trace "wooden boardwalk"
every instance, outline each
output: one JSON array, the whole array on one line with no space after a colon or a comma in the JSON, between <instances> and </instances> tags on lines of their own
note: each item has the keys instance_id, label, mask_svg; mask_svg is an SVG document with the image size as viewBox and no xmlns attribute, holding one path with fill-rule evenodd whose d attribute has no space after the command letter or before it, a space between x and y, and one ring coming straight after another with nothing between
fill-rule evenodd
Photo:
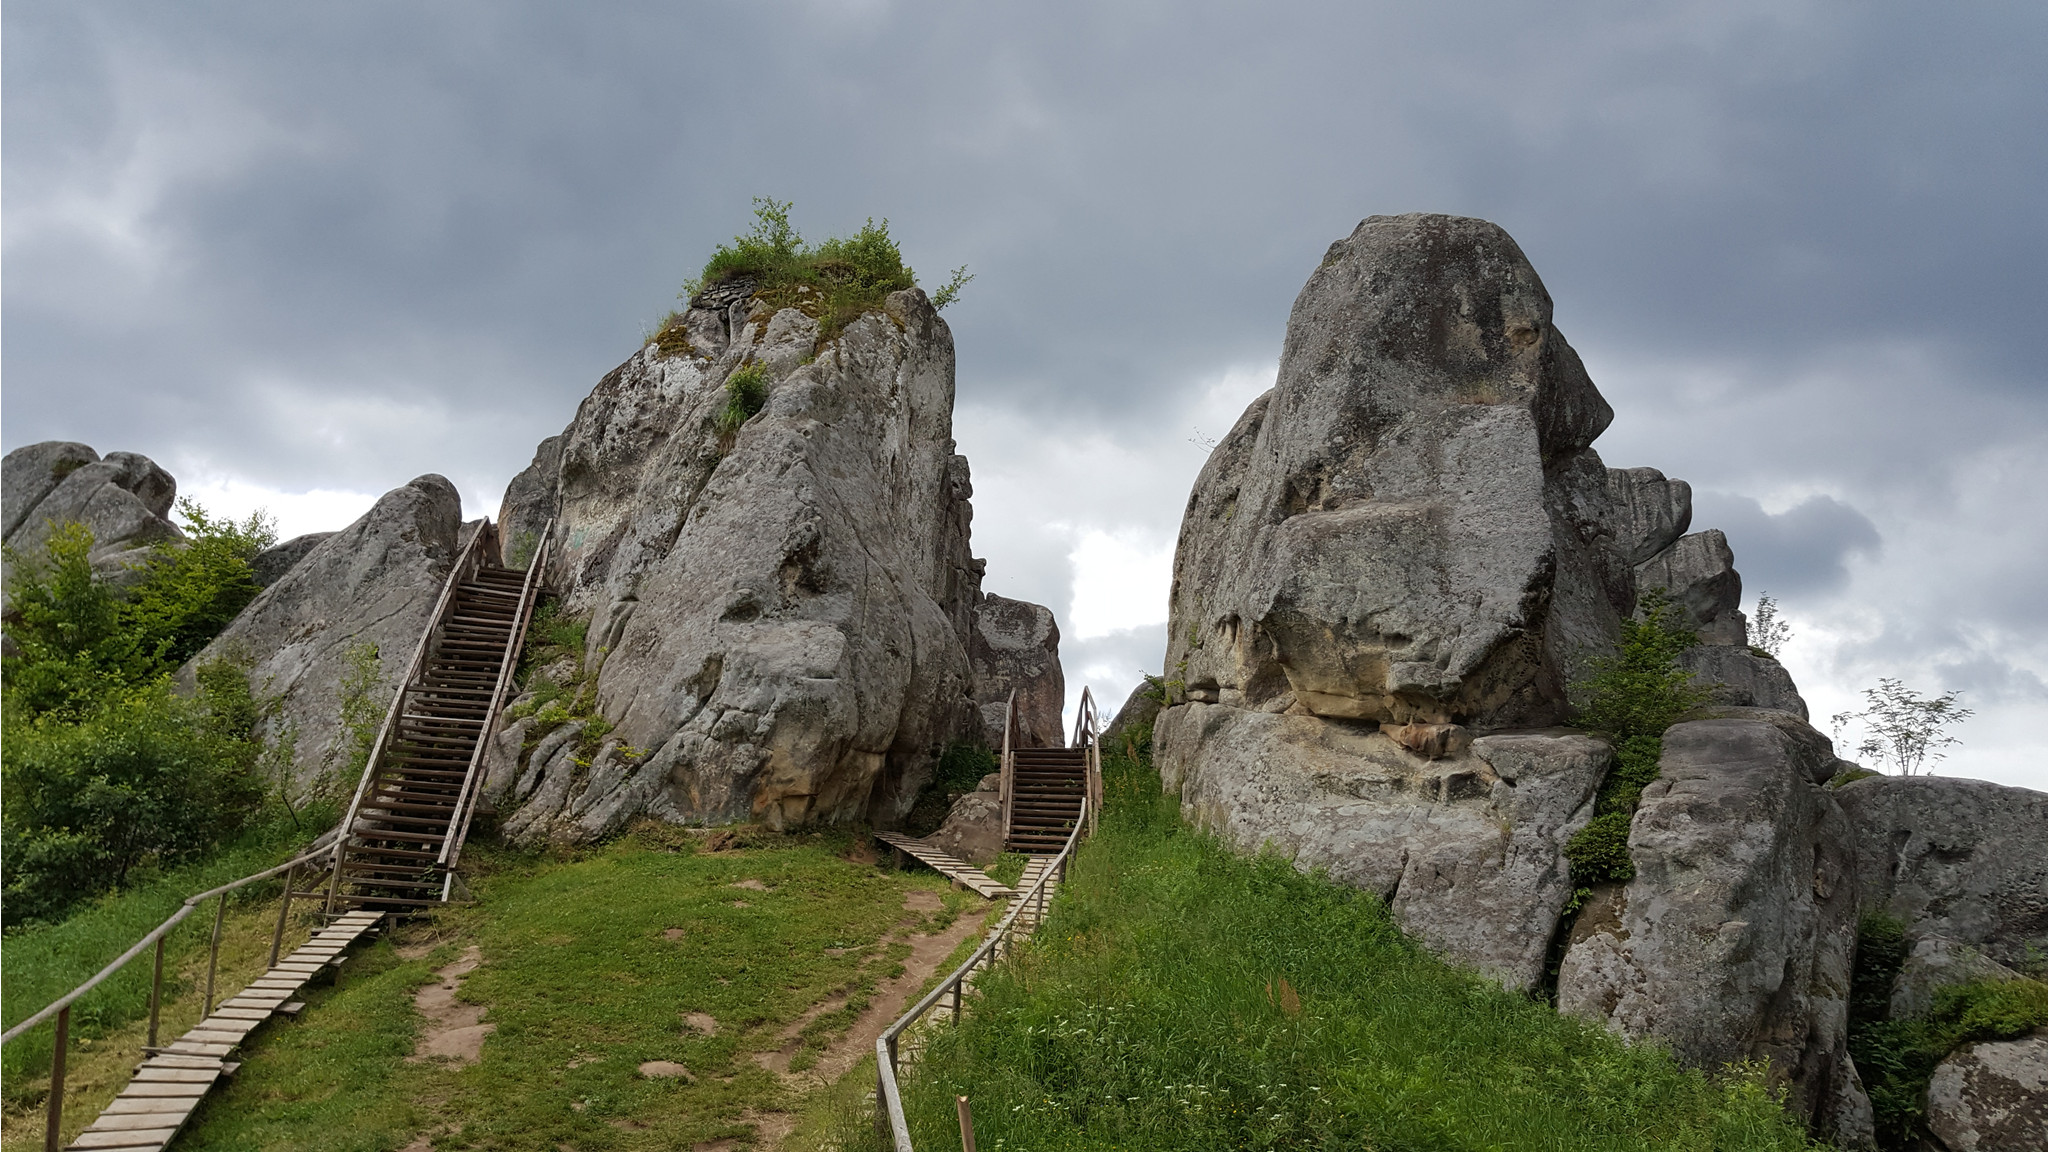
<instances>
[{"instance_id":1,"label":"wooden boardwalk","mask_svg":"<svg viewBox=\"0 0 2048 1152\"><path fill-rule=\"evenodd\" d=\"M1002 884L970 864L953 857L923 840L892 832L877 833L877 838L928 865L964 887L974 891L985 898L994 899L1013 895L1016 890Z\"/></svg>"},{"instance_id":2,"label":"wooden boardwalk","mask_svg":"<svg viewBox=\"0 0 2048 1152\"><path fill-rule=\"evenodd\" d=\"M321 970L338 962L343 952L384 919L381 911L357 911L338 918L237 995L225 1001L190 1031L146 1057L132 1080L96 1120L67 1148L132 1152L162 1149L171 1141L215 1082L239 1066L228 1058L250 1033L280 1010Z\"/></svg>"}]
</instances>

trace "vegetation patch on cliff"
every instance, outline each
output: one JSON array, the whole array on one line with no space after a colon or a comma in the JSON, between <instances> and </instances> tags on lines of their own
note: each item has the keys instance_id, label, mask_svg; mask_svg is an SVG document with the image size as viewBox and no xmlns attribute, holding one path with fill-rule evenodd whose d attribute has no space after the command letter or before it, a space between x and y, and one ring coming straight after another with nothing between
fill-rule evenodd
<instances>
[{"instance_id":1,"label":"vegetation patch on cliff","mask_svg":"<svg viewBox=\"0 0 2048 1152\"><path fill-rule=\"evenodd\" d=\"M879 310L887 294L916 286L914 271L904 263L898 243L889 235L887 219L878 224L871 218L852 236L808 244L790 221L791 203L770 198L755 198L755 227L715 250L698 277L685 284L682 298L692 300L708 289L737 284L751 285L751 295L777 309L793 307L820 321L820 342L829 340L860 315ZM955 300L970 277L962 266L930 297L935 307L943 308ZM658 342L675 326L672 318L657 335Z\"/></svg>"},{"instance_id":2,"label":"vegetation patch on cliff","mask_svg":"<svg viewBox=\"0 0 2048 1152\"><path fill-rule=\"evenodd\" d=\"M1257 1149L1397 1148L1804 1149L1809 1142L1750 1069L1715 1078L1684 1070L1654 1046L1635 1046L1438 960L1400 933L1378 899L1275 859L1240 860L1214 839L1184 826L1147 763L1113 754L1104 763L1108 800L1100 832L1085 844L1046 924L1015 963L986 976L961 1026L939 1031L907 1077L907 1108L917 1146L945 1147L956 1139L955 1097L969 1096L982 1148ZM837 1135L848 1151L882 1146L869 1125L851 1119Z\"/></svg>"}]
</instances>

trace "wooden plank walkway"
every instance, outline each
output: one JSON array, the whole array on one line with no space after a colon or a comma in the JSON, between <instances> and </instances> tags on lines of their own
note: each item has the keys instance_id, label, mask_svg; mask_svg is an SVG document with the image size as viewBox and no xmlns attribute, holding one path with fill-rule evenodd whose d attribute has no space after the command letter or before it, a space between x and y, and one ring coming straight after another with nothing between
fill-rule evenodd
<instances>
[{"instance_id":1,"label":"wooden plank walkway","mask_svg":"<svg viewBox=\"0 0 2048 1152\"><path fill-rule=\"evenodd\" d=\"M386 914L374 911L349 912L321 931L178 1039L146 1056L131 1082L86 1130L66 1148L82 1150L136 1152L162 1149L171 1141L216 1081L239 1066L227 1058L253 1030L282 1009L323 968L338 962L342 953L378 923Z\"/></svg>"},{"instance_id":2,"label":"wooden plank walkway","mask_svg":"<svg viewBox=\"0 0 2048 1152\"><path fill-rule=\"evenodd\" d=\"M1013 895L1016 890L1002 884L970 864L955 858L923 840L892 832L877 833L878 839L908 854L985 898L994 899Z\"/></svg>"}]
</instances>

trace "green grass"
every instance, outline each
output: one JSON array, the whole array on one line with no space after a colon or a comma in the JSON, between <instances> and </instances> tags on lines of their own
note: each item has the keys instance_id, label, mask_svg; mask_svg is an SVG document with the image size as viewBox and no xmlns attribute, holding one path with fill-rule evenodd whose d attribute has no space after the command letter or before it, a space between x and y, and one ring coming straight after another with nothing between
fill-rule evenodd
<instances>
[{"instance_id":1,"label":"green grass","mask_svg":"<svg viewBox=\"0 0 2048 1152\"><path fill-rule=\"evenodd\" d=\"M573 858L519 854L474 844L476 903L406 927L352 961L338 987L314 993L303 1019L261 1032L231 1085L204 1104L180 1149L393 1149L428 1134L437 1149L665 1149L730 1138L746 1141L768 1114L801 1110L805 1098L755 1059L768 1052L814 1053L843 1034L876 982L900 971L904 932L933 930L984 903L927 871L891 873L855 861L851 837L741 832L728 850L700 852L698 836L645 826L630 837ZM474 945L484 963L462 983L461 999L485 1006L484 1022L495 1025L478 1063L464 1068L409 1062L421 1025L412 996L434 971ZM681 1063L694 1079L644 1079L636 1068L649 1059ZM919 889L944 901L938 912L906 912L905 896ZM714 1018L716 1034L705 1035L685 1021L694 1012Z\"/></svg>"},{"instance_id":2,"label":"green grass","mask_svg":"<svg viewBox=\"0 0 2048 1152\"><path fill-rule=\"evenodd\" d=\"M1283 860L1243 860L1183 826L1148 766L1109 759L1109 805L1099 834L1084 845L1046 927L1020 961L988 977L964 1024L941 1035L906 1078L907 1106L918 1147L958 1147L954 1096L970 1097L983 1149L1796 1149L1810 1145L1752 1071L1716 1080L1682 1069L1658 1048L1626 1045L1608 1034L1434 959L1400 933L1376 898L1296 871ZM849 1119L836 1133L848 1150L878 1146L870 1127Z\"/></svg>"},{"instance_id":3,"label":"green grass","mask_svg":"<svg viewBox=\"0 0 2048 1152\"><path fill-rule=\"evenodd\" d=\"M298 851L299 842L288 824L275 823L255 830L234 845L203 862L175 868L92 902L54 925L37 924L6 933L0 979L0 1019L10 1028L83 982L177 910L186 897L283 862ZM146 1014L153 965L145 952L72 1007L72 1035L88 1041L104 1037ZM52 1026L45 1024L0 1048L0 1076L4 1076L8 1107L20 1107L23 1091L49 1069ZM176 992L189 957L205 952L214 906L210 901L172 932L166 947L167 981ZM230 905L271 901L281 889L281 882L266 882L235 893Z\"/></svg>"}]
</instances>

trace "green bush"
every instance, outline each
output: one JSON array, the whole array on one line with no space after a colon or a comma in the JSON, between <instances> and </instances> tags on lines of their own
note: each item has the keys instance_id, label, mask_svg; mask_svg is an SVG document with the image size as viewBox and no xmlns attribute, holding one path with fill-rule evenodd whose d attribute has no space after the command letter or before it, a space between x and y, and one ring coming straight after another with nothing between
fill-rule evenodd
<instances>
[{"instance_id":1,"label":"green bush","mask_svg":"<svg viewBox=\"0 0 2048 1152\"><path fill-rule=\"evenodd\" d=\"M1874 1109L1879 1146L1889 1152L1906 1152L1928 1146L1925 1107L1928 1085L1935 1067L1958 1047L1971 1042L2014 1039L2048 1023L2048 985L2032 979L1974 982L1941 990L1927 1016L1897 1020L1889 1018L1892 989L1912 946L1902 920L1875 913L1859 922L1857 957L1850 993L1849 1048Z\"/></svg>"},{"instance_id":2,"label":"green bush","mask_svg":"<svg viewBox=\"0 0 2048 1152\"><path fill-rule=\"evenodd\" d=\"M261 799L261 786L251 769L255 746L248 736L242 699L203 692L196 701L181 700L160 683L109 698L94 714L74 724L52 716L16 719L11 710L6 724L4 914L7 925L58 918L83 899L123 885L140 863L172 866L196 859L237 834Z\"/></svg>"},{"instance_id":3,"label":"green bush","mask_svg":"<svg viewBox=\"0 0 2048 1152\"><path fill-rule=\"evenodd\" d=\"M829 239L815 246L807 245L790 221L790 203L756 197L754 229L715 249L698 278L686 283L681 297L690 298L707 288L742 280L752 281L755 296L776 308L796 308L821 321L819 343L828 341L859 316L877 310L889 293L915 287L915 273L903 263L900 249L889 233L886 219L878 225L871 217L853 237ZM931 299L939 308L954 301L969 277L962 266ZM657 336L665 352L671 346L664 336L675 325L672 317Z\"/></svg>"},{"instance_id":4,"label":"green bush","mask_svg":"<svg viewBox=\"0 0 2048 1152\"><path fill-rule=\"evenodd\" d=\"M725 389L727 400L715 419L715 428L728 443L742 425L764 407L767 397L765 366L757 362L740 366L726 381Z\"/></svg>"},{"instance_id":5,"label":"green bush","mask_svg":"<svg viewBox=\"0 0 2048 1152\"><path fill-rule=\"evenodd\" d=\"M179 504L189 535L185 543L156 546L138 583L122 596L94 576L90 560L94 536L79 523L60 526L37 557L14 555L7 632L16 650L4 661L5 761L0 871L4 871L5 924L60 917L84 898L124 885L139 865L169 866L194 859L235 836L261 800L260 745L252 734L261 713L242 665L218 659L196 669L197 695L185 700L170 691L169 674L205 646L257 592L248 561L275 537L259 514L242 523L212 519L194 503Z\"/></svg>"},{"instance_id":6,"label":"green bush","mask_svg":"<svg viewBox=\"0 0 2048 1152\"><path fill-rule=\"evenodd\" d=\"M1625 881L1635 876L1627 845L1630 821L1644 788L1657 778L1664 730L1680 715L1703 702L1708 694L1692 685L1690 674L1677 666L1678 654L1697 643L1696 633L1682 626L1661 590L1644 597L1641 618L1624 620L1616 653L1589 661L1589 675L1573 687L1572 697L1581 702L1574 724L1606 734L1614 742L1615 760L1598 794L1594 819L1570 840L1564 850L1576 888L1573 907L1582 903L1592 885Z\"/></svg>"}]
</instances>

